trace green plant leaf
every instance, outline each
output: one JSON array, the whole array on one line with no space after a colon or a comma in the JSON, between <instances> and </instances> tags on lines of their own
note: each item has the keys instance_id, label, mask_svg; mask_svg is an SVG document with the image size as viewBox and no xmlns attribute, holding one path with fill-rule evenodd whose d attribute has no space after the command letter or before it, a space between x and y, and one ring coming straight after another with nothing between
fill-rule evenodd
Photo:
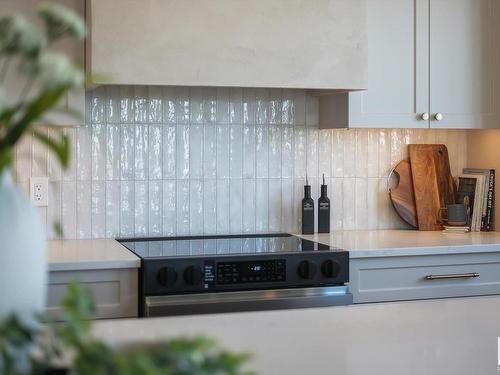
<instances>
[{"instance_id":1,"label":"green plant leaf","mask_svg":"<svg viewBox=\"0 0 500 375\"><path fill-rule=\"evenodd\" d=\"M69 137L65 134L61 133L59 141L50 138L45 134L42 133L37 130L33 130L33 134L35 138L47 146L57 157L63 168L66 169L68 168L70 157L70 144Z\"/></svg>"}]
</instances>

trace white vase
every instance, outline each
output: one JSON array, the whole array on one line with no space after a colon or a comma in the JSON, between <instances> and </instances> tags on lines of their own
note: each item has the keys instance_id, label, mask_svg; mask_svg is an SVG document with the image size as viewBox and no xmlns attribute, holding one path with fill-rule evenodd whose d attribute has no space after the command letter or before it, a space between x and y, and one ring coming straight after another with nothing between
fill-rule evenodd
<instances>
[{"instance_id":1,"label":"white vase","mask_svg":"<svg viewBox=\"0 0 500 375\"><path fill-rule=\"evenodd\" d=\"M0 176L0 320L10 313L17 313L21 318L30 320L34 313L43 311L45 305L47 276L46 242L41 221L38 213L21 190L12 181L10 171L4 171Z\"/></svg>"}]
</instances>

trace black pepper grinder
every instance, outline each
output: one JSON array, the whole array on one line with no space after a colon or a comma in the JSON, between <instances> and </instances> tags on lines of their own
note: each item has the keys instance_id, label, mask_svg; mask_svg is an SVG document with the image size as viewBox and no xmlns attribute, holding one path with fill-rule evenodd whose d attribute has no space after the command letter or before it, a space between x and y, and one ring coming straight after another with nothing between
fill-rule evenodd
<instances>
[{"instance_id":1,"label":"black pepper grinder","mask_svg":"<svg viewBox=\"0 0 500 375\"><path fill-rule=\"evenodd\" d=\"M304 187L304 197L302 201L302 234L314 234L314 201L311 197L311 187L308 183L307 173L306 176L306 184Z\"/></svg>"},{"instance_id":2,"label":"black pepper grinder","mask_svg":"<svg viewBox=\"0 0 500 375\"><path fill-rule=\"evenodd\" d=\"M327 195L327 186L325 183L325 178L323 173L323 183L321 186L321 195L318 201L318 233L330 233L330 201Z\"/></svg>"}]
</instances>

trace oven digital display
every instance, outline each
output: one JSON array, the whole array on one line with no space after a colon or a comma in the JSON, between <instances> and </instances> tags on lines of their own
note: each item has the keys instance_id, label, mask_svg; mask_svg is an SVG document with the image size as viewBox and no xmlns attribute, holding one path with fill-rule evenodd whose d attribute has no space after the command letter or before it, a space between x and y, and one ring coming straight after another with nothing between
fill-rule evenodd
<instances>
[{"instance_id":1,"label":"oven digital display","mask_svg":"<svg viewBox=\"0 0 500 375\"><path fill-rule=\"evenodd\" d=\"M223 262L217 263L217 284L223 284L251 283L258 282L274 282L285 281L286 277L286 262L283 258L279 260L251 261L233 262Z\"/></svg>"}]
</instances>

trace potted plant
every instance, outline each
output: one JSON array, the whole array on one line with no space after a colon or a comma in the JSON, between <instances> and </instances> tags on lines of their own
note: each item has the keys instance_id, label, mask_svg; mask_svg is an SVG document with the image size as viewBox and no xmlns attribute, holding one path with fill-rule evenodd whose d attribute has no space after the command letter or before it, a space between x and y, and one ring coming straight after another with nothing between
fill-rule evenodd
<instances>
[{"instance_id":1,"label":"potted plant","mask_svg":"<svg viewBox=\"0 0 500 375\"><path fill-rule=\"evenodd\" d=\"M53 4L45 4L39 8L37 14L43 22L43 27L37 28L22 16L17 14L0 16L0 266L0 318L11 312L17 312L28 319L34 311L41 311L44 304L47 272L45 248L45 236L37 213L25 196L13 183L11 176L11 168L16 145L22 137L31 136L46 145L57 157L63 167L68 166L70 147L67 137L61 133L59 139L51 139L34 127L34 123L44 123L45 115L52 111L66 111L73 115L72 111L58 108L62 98L68 90L84 86L84 76L82 70L78 67L63 54L55 52L54 43L64 38L84 39L85 33L85 25L78 15L61 6ZM24 88L16 99L6 88L6 81L23 83Z\"/></svg>"}]
</instances>

